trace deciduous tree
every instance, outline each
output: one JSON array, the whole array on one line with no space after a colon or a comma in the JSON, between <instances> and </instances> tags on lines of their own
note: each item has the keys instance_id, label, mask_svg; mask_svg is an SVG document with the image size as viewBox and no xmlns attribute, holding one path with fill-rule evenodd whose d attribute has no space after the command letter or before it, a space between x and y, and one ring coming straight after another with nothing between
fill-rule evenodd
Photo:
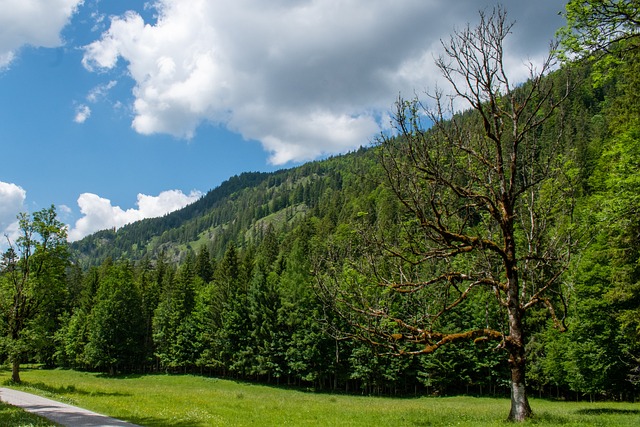
<instances>
[{"instance_id":1,"label":"deciduous tree","mask_svg":"<svg viewBox=\"0 0 640 427\"><path fill-rule=\"evenodd\" d=\"M67 235L66 228L57 218L55 206L31 214L23 213L18 216L19 224L19 236L14 243L8 237L9 249L3 254L0 269L0 313L4 330L5 343L12 366L12 381L20 382L19 368L22 358L34 344L34 319L57 302L64 301L65 285L65 270L68 260Z\"/></svg>"},{"instance_id":2,"label":"deciduous tree","mask_svg":"<svg viewBox=\"0 0 640 427\"><path fill-rule=\"evenodd\" d=\"M597 55L601 56L612 51L620 53L638 48L640 35L640 1L636 0L572 0L567 3L565 15L568 24L557 32L565 49L580 56Z\"/></svg>"}]
</instances>

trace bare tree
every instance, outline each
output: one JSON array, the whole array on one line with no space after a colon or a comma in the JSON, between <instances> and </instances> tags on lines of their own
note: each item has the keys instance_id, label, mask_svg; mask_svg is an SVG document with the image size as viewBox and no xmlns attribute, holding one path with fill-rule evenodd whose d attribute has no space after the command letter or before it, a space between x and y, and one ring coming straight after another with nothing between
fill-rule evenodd
<instances>
[{"instance_id":1,"label":"bare tree","mask_svg":"<svg viewBox=\"0 0 640 427\"><path fill-rule=\"evenodd\" d=\"M369 228L362 243L373 250L357 249L370 261L343 267L329 280L321 280L321 288L332 304L357 331L357 337L386 347L394 354L427 354L445 345L465 340L486 341L495 339L508 354L511 373L511 410L508 419L520 421L532 416L525 386L526 344L525 314L536 305L546 309L558 328L563 328L564 301L561 278L570 258L573 241L569 226L573 206L570 179L563 174L564 159L559 106L570 90L565 81L547 76L554 66L553 53L537 69L530 64L530 79L522 85L511 82L504 63L503 44L512 27L499 7L488 15L481 11L479 26L454 32L449 41L443 42L444 54L435 63L453 89L453 96L445 96L440 90L430 96L433 107L428 107L417 99L410 101L398 100L393 121L396 133L379 137L378 148L388 185L402 208L396 233L382 232L387 238L374 238ZM499 321L453 332L443 321L450 313L468 308L469 300L481 293L492 296L497 311L504 314ZM455 114L462 100L471 110ZM344 273L352 267L363 274ZM370 277L376 277L372 287Z\"/></svg>"}]
</instances>

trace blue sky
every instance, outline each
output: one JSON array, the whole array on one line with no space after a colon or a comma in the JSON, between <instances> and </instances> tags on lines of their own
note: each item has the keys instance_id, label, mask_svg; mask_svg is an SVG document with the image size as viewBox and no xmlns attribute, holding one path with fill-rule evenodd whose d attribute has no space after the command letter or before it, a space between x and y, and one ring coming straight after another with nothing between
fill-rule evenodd
<instances>
[{"instance_id":1,"label":"blue sky","mask_svg":"<svg viewBox=\"0 0 640 427\"><path fill-rule=\"evenodd\" d=\"M451 2L420 0L283 0L268 2L257 0L160 0L156 1L114 0L0 0L0 145L3 159L0 169L0 232L15 239L15 215L23 211L31 212L55 204L61 220L68 224L72 241L100 229L117 227L141 218L161 215L190 203L231 176L246 171L270 171L367 145L388 121L386 115L399 93L409 97L440 84L432 61L439 53L440 41L454 29L477 21L478 11L493 2L473 0ZM524 2L512 0L503 3L515 25L508 47L508 60L515 80L526 78L526 61L536 62L545 54L556 29L562 24L563 1Z\"/></svg>"}]
</instances>

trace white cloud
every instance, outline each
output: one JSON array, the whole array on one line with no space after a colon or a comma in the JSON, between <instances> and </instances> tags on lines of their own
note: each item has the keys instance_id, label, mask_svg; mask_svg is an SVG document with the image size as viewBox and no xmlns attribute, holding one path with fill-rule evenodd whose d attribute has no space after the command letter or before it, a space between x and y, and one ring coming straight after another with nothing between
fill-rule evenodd
<instances>
[{"instance_id":1,"label":"white cloud","mask_svg":"<svg viewBox=\"0 0 640 427\"><path fill-rule=\"evenodd\" d=\"M75 12L78 6L82 4L84 0L2 0L0 4L0 69L8 67L15 57L15 52L25 45L48 47L60 46L63 42L60 37L60 32Z\"/></svg>"},{"instance_id":2,"label":"white cloud","mask_svg":"<svg viewBox=\"0 0 640 427\"><path fill-rule=\"evenodd\" d=\"M109 91L117 85L117 81L112 80L107 83L98 85L91 89L88 93L85 98L88 103L94 104L106 98L107 98ZM91 108L85 104L80 104L76 106L76 113L74 117L74 122L81 124L85 122L91 115ZM117 109L119 102L114 105Z\"/></svg>"},{"instance_id":3,"label":"white cloud","mask_svg":"<svg viewBox=\"0 0 640 427\"><path fill-rule=\"evenodd\" d=\"M99 85L93 88L88 94L86 98L88 102L94 103L99 101L107 96L109 91L117 85L117 81L112 80L107 83Z\"/></svg>"},{"instance_id":4,"label":"white cloud","mask_svg":"<svg viewBox=\"0 0 640 427\"><path fill-rule=\"evenodd\" d=\"M81 124L85 122L90 116L91 114L91 110L89 106L82 104L84 105L79 105L76 109L76 114L74 118L74 122Z\"/></svg>"},{"instance_id":5,"label":"white cloud","mask_svg":"<svg viewBox=\"0 0 640 427\"><path fill-rule=\"evenodd\" d=\"M26 196L26 191L19 186L13 183L9 183L0 181L0 242L0 248L4 250L7 244L5 235L9 237L13 243L15 240L18 227L17 215L23 211L24 203Z\"/></svg>"},{"instance_id":6,"label":"white cloud","mask_svg":"<svg viewBox=\"0 0 640 427\"><path fill-rule=\"evenodd\" d=\"M57 209L61 214L68 215L72 214L72 210L69 206L62 204L57 206Z\"/></svg>"},{"instance_id":7,"label":"white cloud","mask_svg":"<svg viewBox=\"0 0 640 427\"><path fill-rule=\"evenodd\" d=\"M94 232L115 227L119 228L127 224L147 218L158 217L179 209L199 199L203 193L194 190L186 194L179 190L162 191L158 196L138 194L137 199L137 209L130 209L124 210L118 206L113 206L110 200L91 193L84 193L80 195L77 201L83 216L75 222L75 226L69 230L69 241L76 241Z\"/></svg>"},{"instance_id":8,"label":"white cloud","mask_svg":"<svg viewBox=\"0 0 640 427\"><path fill-rule=\"evenodd\" d=\"M445 2L433 0L325 0L285 1L240 0L232 2L159 0L154 3L157 10L157 21L147 22L135 11L112 19L109 29L96 41L86 46L83 64L88 69L112 69L123 63L135 82L132 127L141 134L165 133L188 139L193 137L199 124L205 121L221 124L249 139L259 140L272 155L271 162L279 164L294 160L308 160L321 154L338 153L364 144L384 126L377 119L389 109L399 92L409 97L435 85L437 73L433 65L433 55L439 51L439 40L467 22L477 22L477 12L494 2L471 0ZM544 51L558 24L557 11L563 9L563 3L546 2L530 6L521 1L507 0L505 4L512 18L521 21L514 30L513 45L516 56L507 59L518 66L528 58L536 58ZM529 37L533 26L537 37ZM528 37L517 37L518 30Z\"/></svg>"}]
</instances>

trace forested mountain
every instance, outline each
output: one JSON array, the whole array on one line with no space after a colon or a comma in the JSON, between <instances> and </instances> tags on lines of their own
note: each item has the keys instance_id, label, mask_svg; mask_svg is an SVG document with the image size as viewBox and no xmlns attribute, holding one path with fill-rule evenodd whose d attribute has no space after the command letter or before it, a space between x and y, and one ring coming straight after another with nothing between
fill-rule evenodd
<instances>
[{"instance_id":1,"label":"forested mountain","mask_svg":"<svg viewBox=\"0 0 640 427\"><path fill-rule=\"evenodd\" d=\"M491 341L508 327L506 308L490 298L499 293L500 270L496 268L463 293L460 283L473 275L477 265L496 266L496 256L482 252L472 260L454 257L489 245L499 232L480 205L459 200L479 188L493 190L492 171L466 168L468 156L438 152L438 143L427 154L437 153L458 171L469 172L463 180L446 169L427 169L421 182L405 174L399 157L425 154L416 151L393 156L380 145L273 173L248 173L233 177L190 206L161 218L149 219L89 236L66 249L28 242L34 266L53 265L55 275L33 267L14 253L4 254L0 274L3 339L0 354L14 360L31 360L49 365L111 372L188 372L352 392L388 394L509 394L508 356L502 349L510 343ZM543 78L555 90L544 93L561 101L555 109L529 109L531 120L545 116L529 137L536 141L525 159L534 163L544 156L553 159L535 172L526 161L514 166L511 177L530 192L519 201L529 215L516 217L509 237L533 248L541 239L556 251L539 253L532 249L518 262L541 266L520 277L545 291L551 287L534 282L540 277L560 283L562 291L543 298L538 291L523 320L529 390L552 397L632 399L640 392L640 134L640 54L636 48L605 69L589 60L568 64ZM441 295L426 295L460 309L440 316L437 326L451 337L457 330L488 331L432 351L415 337L429 335L418 327L413 335L389 332L386 347L372 337L353 332L354 324L369 331L396 328L400 322L388 313L410 314L417 323L441 307L426 307L416 294L392 299L391 313L367 303L389 297L392 292L377 280L394 267L384 256L390 254L402 259L401 278L425 268L419 257L425 254L448 262L457 270L433 270L447 285ZM438 129L415 129L385 142L403 149L414 134L430 137L439 132L489 128L476 111L464 111ZM30 301L32 292L10 299L21 283L47 284L44 304L13 333L12 303ZM463 233L441 233L449 251L423 253L420 238L446 222L463 231L473 230L484 239L469 239L470 245L457 244ZM49 223L39 216L21 222L27 232L49 237L56 223L49 210ZM515 89L512 99L530 101L525 95L533 83L528 82ZM444 180L456 191L440 193L427 184ZM463 144L462 149L489 165L491 161ZM420 209L425 201L436 212L431 218ZM543 202L540 211L529 207L534 196ZM336 300L355 314L334 309ZM572 240L566 247L555 241L558 236ZM549 263L534 264L550 257L562 267ZM485 140L472 134L469 139L482 145ZM418 191L404 193L406 182ZM71 261L63 275L63 258ZM429 292L431 282L418 283ZM551 314L544 307L561 307ZM475 189L467 184L476 178Z\"/></svg>"},{"instance_id":2,"label":"forested mountain","mask_svg":"<svg viewBox=\"0 0 640 427\"><path fill-rule=\"evenodd\" d=\"M126 258L135 262L145 257L156 258L160 253L174 261L181 261L189 250L195 250L204 245L214 257L221 257L231 241L241 247L257 241L267 224L273 224L280 233L291 229L295 221L307 215L326 214L326 209L342 210L342 206L333 206L337 201L331 199L334 192L342 192L342 183L345 179L353 183L364 177L373 165L372 153L363 148L357 152L319 162L312 162L296 168L269 173L246 173L232 177L191 205L162 217L142 220L125 226L118 230L103 230L70 245L78 261L84 266L100 264L107 257L114 259ZM341 199L351 195L340 194ZM333 217L337 212L327 213ZM345 191L357 191L352 188Z\"/></svg>"}]
</instances>

